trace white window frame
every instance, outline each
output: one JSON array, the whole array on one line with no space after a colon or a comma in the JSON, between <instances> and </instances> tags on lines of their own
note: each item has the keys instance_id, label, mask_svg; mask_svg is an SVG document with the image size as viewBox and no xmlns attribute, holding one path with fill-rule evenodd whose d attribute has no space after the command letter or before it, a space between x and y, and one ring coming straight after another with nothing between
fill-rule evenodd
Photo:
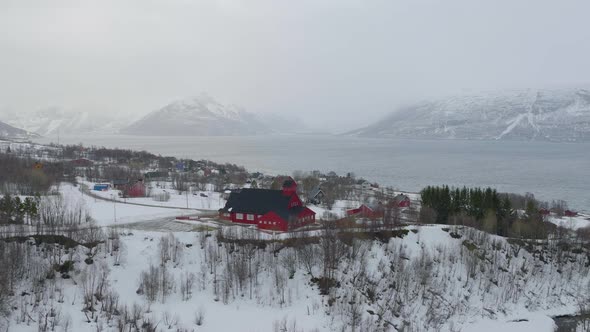
<instances>
[{"instance_id":1,"label":"white window frame","mask_svg":"<svg viewBox=\"0 0 590 332\"><path fill-rule=\"evenodd\" d=\"M252 214L247 214L246 217L248 221L254 221L255 219L254 215Z\"/></svg>"},{"instance_id":2,"label":"white window frame","mask_svg":"<svg viewBox=\"0 0 590 332\"><path fill-rule=\"evenodd\" d=\"M236 213L236 219L239 220L243 220L243 214L241 213Z\"/></svg>"}]
</instances>

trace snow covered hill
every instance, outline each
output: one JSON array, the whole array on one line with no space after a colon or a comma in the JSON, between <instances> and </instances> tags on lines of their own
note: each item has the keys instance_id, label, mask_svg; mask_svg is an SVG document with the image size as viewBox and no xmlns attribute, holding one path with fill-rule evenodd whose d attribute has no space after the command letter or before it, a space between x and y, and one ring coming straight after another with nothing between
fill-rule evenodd
<instances>
[{"instance_id":1,"label":"snow covered hill","mask_svg":"<svg viewBox=\"0 0 590 332\"><path fill-rule=\"evenodd\" d=\"M399 109L381 121L349 133L353 135L369 137L385 137L451 139L543 140L552 141L590 141L590 89L534 90L529 89L465 96L459 96L433 101L424 102Z\"/></svg>"},{"instance_id":2,"label":"snow covered hill","mask_svg":"<svg viewBox=\"0 0 590 332\"><path fill-rule=\"evenodd\" d=\"M64 134L78 134L97 133L106 134L115 133L121 128L129 123L129 120L120 116L111 116L107 114L95 111L77 110L67 110L56 107L51 107L29 113L23 112L14 113L6 115L6 122L12 125L43 136L57 135L57 133Z\"/></svg>"},{"instance_id":3,"label":"snow covered hill","mask_svg":"<svg viewBox=\"0 0 590 332\"><path fill-rule=\"evenodd\" d=\"M204 93L197 97L189 99L176 101L147 115L138 121L123 129L120 133L136 135L179 136L208 136L251 135L271 132L272 130L269 125L255 115L247 112L234 105L223 105Z\"/></svg>"},{"instance_id":4,"label":"snow covered hill","mask_svg":"<svg viewBox=\"0 0 590 332\"><path fill-rule=\"evenodd\" d=\"M576 313L590 296L588 252L584 247L560 245L557 241L540 242L505 239L468 228L439 225L409 226L382 233L378 237L354 232L335 233L330 229L297 234L268 234L235 225L227 225L215 230L209 225L195 225L194 232L167 233L125 228L90 228L86 225L70 234L78 244L72 247L55 245L51 237L37 237L36 241L1 241L4 262L11 258L11 293L5 300L9 305L8 315L0 321L1 330L20 331L42 330L91 331L138 330L138 326L155 327L153 331L266 331L309 332L356 331L553 331L553 322L548 316Z\"/></svg>"},{"instance_id":5,"label":"snow covered hill","mask_svg":"<svg viewBox=\"0 0 590 332\"><path fill-rule=\"evenodd\" d=\"M6 123L0 121L0 138L19 139L24 139L36 136L35 134L26 131L18 128L16 128Z\"/></svg>"}]
</instances>

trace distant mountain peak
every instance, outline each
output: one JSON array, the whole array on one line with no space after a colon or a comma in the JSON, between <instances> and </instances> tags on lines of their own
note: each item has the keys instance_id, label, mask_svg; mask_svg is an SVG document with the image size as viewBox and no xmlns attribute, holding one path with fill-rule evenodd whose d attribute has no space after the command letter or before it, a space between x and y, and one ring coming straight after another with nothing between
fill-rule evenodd
<instances>
[{"instance_id":1,"label":"distant mountain peak","mask_svg":"<svg viewBox=\"0 0 590 332\"><path fill-rule=\"evenodd\" d=\"M197 96L179 100L173 102L156 111L156 112L179 113L193 114L200 113L209 113L215 116L239 121L241 114L246 112L233 105L223 105L208 94L203 92Z\"/></svg>"},{"instance_id":2,"label":"distant mountain peak","mask_svg":"<svg viewBox=\"0 0 590 332\"><path fill-rule=\"evenodd\" d=\"M238 136L277 133L286 133L299 131L304 127L296 121L289 121L277 114L261 115L251 113L240 107L232 104L222 104L206 93L202 93L196 96L174 101L157 110L151 112L129 126L120 131L124 134L154 136Z\"/></svg>"},{"instance_id":3,"label":"distant mountain peak","mask_svg":"<svg viewBox=\"0 0 590 332\"><path fill-rule=\"evenodd\" d=\"M211 136L252 135L268 129L265 124L254 115L246 112L232 105L223 105L208 94L202 93L198 96L174 101L157 110L152 112L120 131L125 134L140 135L171 136Z\"/></svg>"}]
</instances>

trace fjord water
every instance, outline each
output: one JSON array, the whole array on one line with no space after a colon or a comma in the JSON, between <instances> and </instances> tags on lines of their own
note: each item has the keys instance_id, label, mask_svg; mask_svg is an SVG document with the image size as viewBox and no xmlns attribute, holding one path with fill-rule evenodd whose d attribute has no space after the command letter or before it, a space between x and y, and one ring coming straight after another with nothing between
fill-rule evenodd
<instances>
[{"instance_id":1,"label":"fjord water","mask_svg":"<svg viewBox=\"0 0 590 332\"><path fill-rule=\"evenodd\" d=\"M534 193L537 198L545 200L564 199L575 209L590 210L590 143L556 143L529 141L424 140L392 139L375 139L322 135L297 135L198 137L106 136L61 136L60 143L139 149L162 155L170 155L181 158L208 159L217 162L227 162L245 166L249 171L260 171L274 174L285 173L289 174L295 170L309 171L313 170L334 171L342 175L352 171L358 176L406 191L417 191L427 185L446 184L457 186L491 186L503 192ZM57 140L53 137L38 139L45 144Z\"/></svg>"}]
</instances>

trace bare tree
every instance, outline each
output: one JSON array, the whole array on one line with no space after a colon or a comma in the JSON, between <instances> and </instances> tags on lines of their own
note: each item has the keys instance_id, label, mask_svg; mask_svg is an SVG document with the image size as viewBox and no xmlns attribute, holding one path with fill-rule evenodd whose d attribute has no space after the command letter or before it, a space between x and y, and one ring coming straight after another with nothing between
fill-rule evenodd
<instances>
[{"instance_id":1,"label":"bare tree","mask_svg":"<svg viewBox=\"0 0 590 332\"><path fill-rule=\"evenodd\" d=\"M192 291L194 283L195 277L195 275L191 272L183 272L180 277L180 289L182 300L185 301L189 300L192 296Z\"/></svg>"}]
</instances>

